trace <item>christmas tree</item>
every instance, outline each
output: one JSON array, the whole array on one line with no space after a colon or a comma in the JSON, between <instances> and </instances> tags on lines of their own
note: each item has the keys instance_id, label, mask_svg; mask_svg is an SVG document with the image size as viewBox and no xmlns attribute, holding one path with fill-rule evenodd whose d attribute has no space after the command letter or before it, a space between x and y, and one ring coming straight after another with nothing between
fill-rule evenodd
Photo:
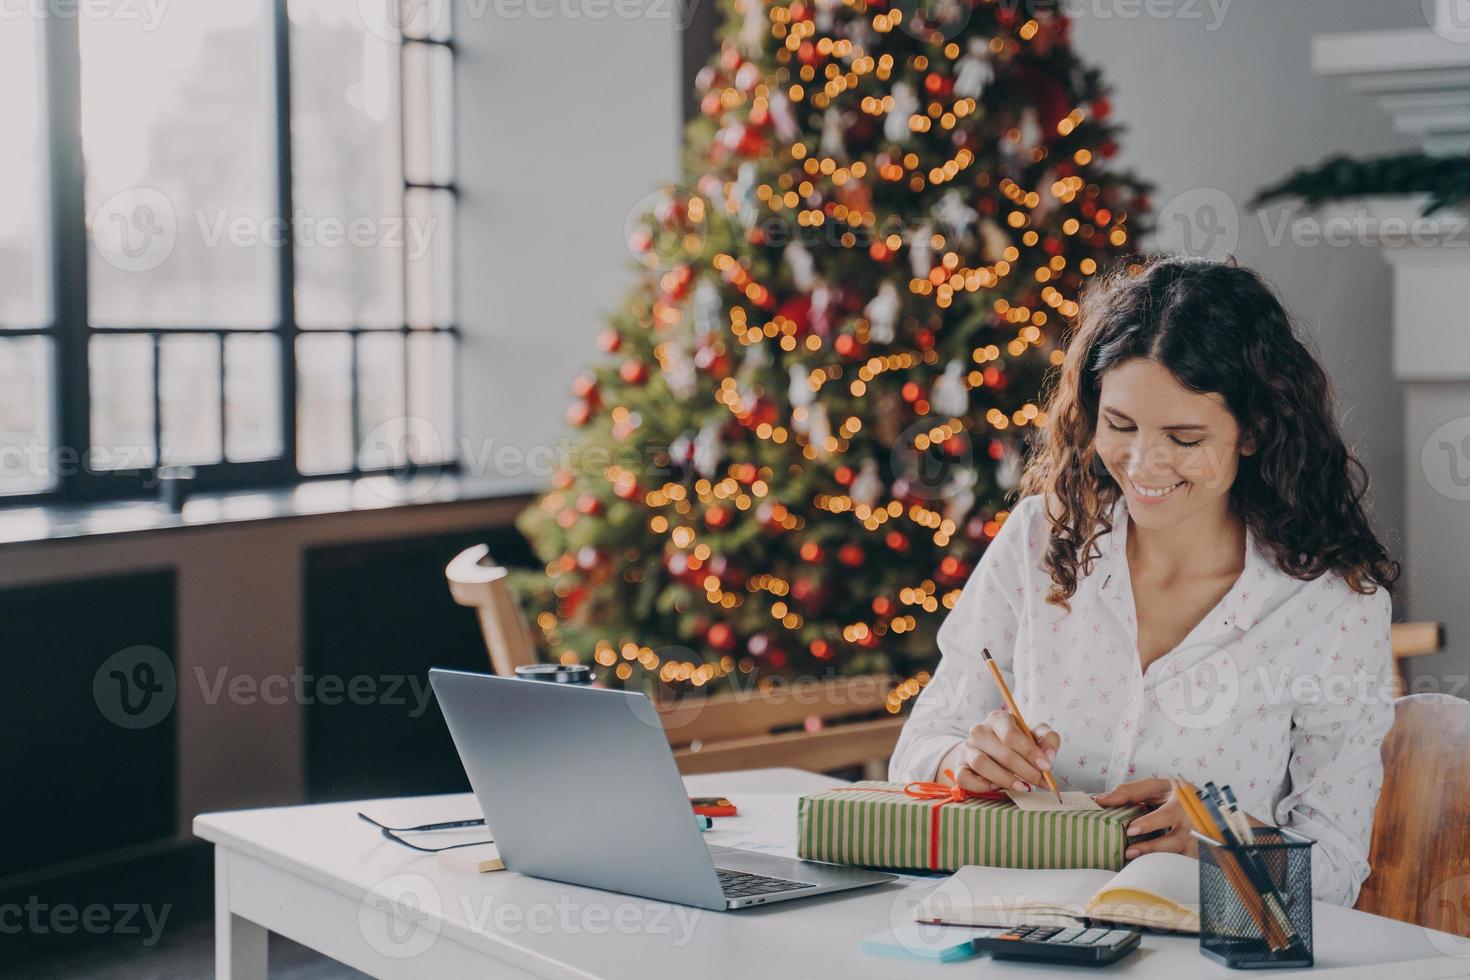
<instances>
[{"instance_id":1,"label":"christmas tree","mask_svg":"<svg viewBox=\"0 0 1470 980\"><path fill-rule=\"evenodd\" d=\"M633 225L630 244L641 260L630 296L597 340L607 357L576 380L569 416L579 452L518 523L546 567L515 579L548 658L593 664L610 685L719 689L768 675L904 674L888 708L917 693L937 655L934 633L1005 516L1029 433L1047 421L1037 402L1084 283L1130 252L1149 189L1130 174L1108 171L1117 133L1102 79L1072 53L1065 16L1006 0L945 0L925 11L877 0L725 0L719 52L697 77L703 114L687 126L684 184L664 189Z\"/></svg>"}]
</instances>

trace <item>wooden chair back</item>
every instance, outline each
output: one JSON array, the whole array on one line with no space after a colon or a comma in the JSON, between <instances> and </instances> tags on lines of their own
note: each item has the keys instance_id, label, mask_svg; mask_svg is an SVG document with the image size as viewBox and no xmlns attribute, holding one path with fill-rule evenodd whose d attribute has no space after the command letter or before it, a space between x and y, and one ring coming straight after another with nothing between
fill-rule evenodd
<instances>
[{"instance_id":1,"label":"wooden chair back","mask_svg":"<svg viewBox=\"0 0 1470 980\"><path fill-rule=\"evenodd\" d=\"M1383 746L1384 780L1375 816L1369 860L1371 871L1354 906L1358 909L1460 935L1470 936L1470 874L1470 751L1470 701L1441 694L1418 694L1396 699L1394 724Z\"/></svg>"},{"instance_id":2,"label":"wooden chair back","mask_svg":"<svg viewBox=\"0 0 1470 980\"><path fill-rule=\"evenodd\" d=\"M515 667L535 663L536 657L519 603L508 583L508 570L493 563L488 553L488 546L481 544L465 550L455 557L446 568L446 576L452 597L459 604L476 610L494 673L501 676L515 676Z\"/></svg>"},{"instance_id":3,"label":"wooden chair back","mask_svg":"<svg viewBox=\"0 0 1470 980\"><path fill-rule=\"evenodd\" d=\"M1394 663L1397 696L1408 693L1405 663L1407 659L1437 652L1443 648L1445 639L1443 624L1438 622L1411 622L1391 624L1391 646Z\"/></svg>"},{"instance_id":4,"label":"wooden chair back","mask_svg":"<svg viewBox=\"0 0 1470 980\"><path fill-rule=\"evenodd\" d=\"M889 695L898 681L878 674L789 684L765 683L750 689L708 695L700 688L684 689L676 696L655 700L681 772L685 774L783 766L825 772L862 765L865 778L886 778L886 767L904 720L889 709ZM460 552L446 567L446 577L455 602L476 609L494 674L513 677L517 666L536 662L536 654L518 601L509 585L507 569L495 565L484 544Z\"/></svg>"}]
</instances>

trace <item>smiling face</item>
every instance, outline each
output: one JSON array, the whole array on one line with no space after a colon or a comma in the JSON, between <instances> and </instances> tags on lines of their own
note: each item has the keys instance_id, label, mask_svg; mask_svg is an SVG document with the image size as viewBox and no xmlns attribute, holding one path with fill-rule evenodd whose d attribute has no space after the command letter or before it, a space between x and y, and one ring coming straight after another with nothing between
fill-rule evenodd
<instances>
[{"instance_id":1,"label":"smiling face","mask_svg":"<svg viewBox=\"0 0 1470 980\"><path fill-rule=\"evenodd\" d=\"M1102 378L1095 448L1103 464L1123 489L1131 518L1144 527L1162 528L1188 522L1198 515L1224 513L1241 456L1254 450L1239 445L1241 430L1220 394L1194 392L1181 385L1167 368L1152 359L1131 358L1106 371Z\"/></svg>"}]
</instances>

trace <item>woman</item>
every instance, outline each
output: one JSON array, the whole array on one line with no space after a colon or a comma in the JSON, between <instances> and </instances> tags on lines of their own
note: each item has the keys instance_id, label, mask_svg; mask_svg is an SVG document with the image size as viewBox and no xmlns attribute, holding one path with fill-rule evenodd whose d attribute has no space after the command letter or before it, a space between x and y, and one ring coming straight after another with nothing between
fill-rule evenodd
<instances>
[{"instance_id":1,"label":"woman","mask_svg":"<svg viewBox=\"0 0 1470 980\"><path fill-rule=\"evenodd\" d=\"M932 780L952 768L960 785L977 792L1039 785L1049 769L1062 787L1090 791L1103 806L1142 802L1154 808L1130 824L1127 859L1155 850L1198 855L1189 823L1167 780L1230 785L1252 822L1289 827L1316 841L1312 866L1316 897L1349 906L1366 876L1372 819L1382 774L1379 746L1391 723L1390 594L1400 571L1371 531L1362 506L1367 479L1334 424L1328 378L1294 331L1279 300L1257 273L1228 264L1167 258L1117 272L1089 290L1048 404L1042 443L1030 453L1016 503L936 635L942 658L905 726L889 768L892 780ZM1019 733L982 661L982 647L993 654L1038 742Z\"/></svg>"}]
</instances>

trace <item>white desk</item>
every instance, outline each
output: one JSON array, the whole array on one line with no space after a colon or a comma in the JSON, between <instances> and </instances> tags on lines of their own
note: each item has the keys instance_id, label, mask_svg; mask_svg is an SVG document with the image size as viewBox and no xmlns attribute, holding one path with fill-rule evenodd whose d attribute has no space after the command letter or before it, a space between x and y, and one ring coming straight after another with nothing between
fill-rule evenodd
<instances>
[{"instance_id":1,"label":"white desk","mask_svg":"<svg viewBox=\"0 0 1470 980\"><path fill-rule=\"evenodd\" d=\"M933 977L1080 975L1078 969L975 959L946 964L869 956L858 949L860 939L910 919L909 905L937 882L906 879L865 889L737 912L711 912L521 876L511 871L477 875L440 868L436 860L387 841L354 814L361 807L397 808L420 823L473 802L454 796L409 801L331 804L201 815L194 821L195 834L216 844L217 977L233 980L265 980L267 932L281 934L374 976L384 978L601 978L626 980L874 978ZM1314 909L1316 976L1408 979L1470 975L1470 940L1320 903ZM787 768L686 777L690 795L726 794L744 809L740 818L721 818L707 835L710 843L754 842L774 851L794 846L795 796L839 781ZM1195 938L1146 934L1141 951L1106 971L1117 978L1240 977L1199 954ZM598 834L596 807L589 805L587 833Z\"/></svg>"}]
</instances>

